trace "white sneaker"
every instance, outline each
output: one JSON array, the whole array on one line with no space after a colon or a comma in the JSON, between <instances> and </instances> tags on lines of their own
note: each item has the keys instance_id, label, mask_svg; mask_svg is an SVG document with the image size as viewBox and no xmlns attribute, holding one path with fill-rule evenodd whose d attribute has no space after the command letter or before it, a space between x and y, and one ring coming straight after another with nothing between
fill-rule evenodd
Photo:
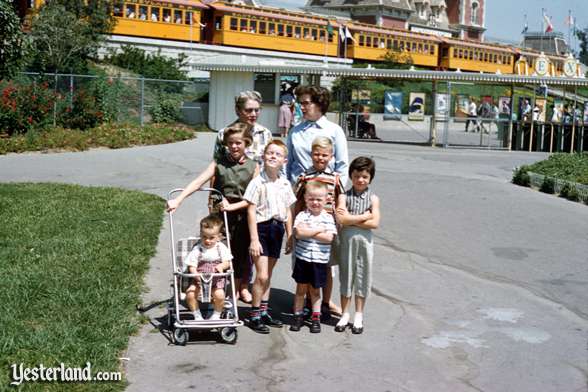
<instances>
[{"instance_id":1,"label":"white sneaker","mask_svg":"<svg viewBox=\"0 0 588 392\"><path fill-rule=\"evenodd\" d=\"M194 312L193 313L194 321L203 321L204 319L200 311L198 310Z\"/></svg>"},{"instance_id":2,"label":"white sneaker","mask_svg":"<svg viewBox=\"0 0 588 392\"><path fill-rule=\"evenodd\" d=\"M213 312L213 313L210 318L210 320L221 320L221 313L217 312Z\"/></svg>"}]
</instances>

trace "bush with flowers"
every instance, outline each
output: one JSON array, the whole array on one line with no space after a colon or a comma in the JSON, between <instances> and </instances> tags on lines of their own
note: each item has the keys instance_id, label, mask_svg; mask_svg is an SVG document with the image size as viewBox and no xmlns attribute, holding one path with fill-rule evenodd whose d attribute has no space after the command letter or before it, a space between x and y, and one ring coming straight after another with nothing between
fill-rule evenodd
<instances>
[{"instance_id":1,"label":"bush with flowers","mask_svg":"<svg viewBox=\"0 0 588 392\"><path fill-rule=\"evenodd\" d=\"M22 84L10 81L0 81L0 133L4 133L10 136L14 134L23 134L34 129L39 130L44 129L51 125L53 121L54 106L57 102L58 96L48 87L47 83L34 83Z\"/></svg>"}]
</instances>

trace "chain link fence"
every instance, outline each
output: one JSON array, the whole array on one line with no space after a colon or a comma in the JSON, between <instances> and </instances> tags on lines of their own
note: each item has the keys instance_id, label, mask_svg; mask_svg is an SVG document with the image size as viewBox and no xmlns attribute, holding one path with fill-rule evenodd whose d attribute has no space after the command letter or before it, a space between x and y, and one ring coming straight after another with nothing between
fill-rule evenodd
<instances>
[{"instance_id":1,"label":"chain link fence","mask_svg":"<svg viewBox=\"0 0 588 392\"><path fill-rule=\"evenodd\" d=\"M186 81L153 79L127 76L107 76L91 75L22 73L15 82L22 84L41 85L54 93L57 98L54 103L52 111L53 125L57 125L61 116L77 109L86 110L94 115L110 121L132 123L142 125L152 122L178 122L190 125L206 123L208 116L208 95L209 83L208 79L197 79Z\"/></svg>"}]
</instances>

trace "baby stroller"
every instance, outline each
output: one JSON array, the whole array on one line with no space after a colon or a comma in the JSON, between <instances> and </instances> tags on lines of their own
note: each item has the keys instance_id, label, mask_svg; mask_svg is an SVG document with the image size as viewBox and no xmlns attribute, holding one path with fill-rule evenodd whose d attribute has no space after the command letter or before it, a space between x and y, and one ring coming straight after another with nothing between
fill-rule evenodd
<instances>
[{"instance_id":1,"label":"baby stroller","mask_svg":"<svg viewBox=\"0 0 588 392\"><path fill-rule=\"evenodd\" d=\"M172 289L173 293L173 300L168 306L168 325L171 326L174 344L185 345L189 338L189 330L215 330L218 334L218 341L230 344L236 344L238 335L236 328L243 325L243 321L239 321L235 293L233 267L231 261L229 269L222 273L196 273L192 274L185 270L184 261L192 249L198 242L200 238L194 237L183 238L175 241L173 218L174 213L169 213L173 279ZM200 290L199 304L209 305L211 300L210 295L211 284L214 277L226 277L225 292L226 297L223 311L220 320L210 320L206 319L199 321L192 320L191 313L186 307L184 302L185 296L185 290L194 278L200 279L202 290ZM230 241L228 229L227 213L223 212L227 246L230 252ZM218 193L222 198L222 194L218 190L210 188L202 188L198 191ZM183 191L183 189L174 189L168 193L168 201L175 194Z\"/></svg>"}]
</instances>

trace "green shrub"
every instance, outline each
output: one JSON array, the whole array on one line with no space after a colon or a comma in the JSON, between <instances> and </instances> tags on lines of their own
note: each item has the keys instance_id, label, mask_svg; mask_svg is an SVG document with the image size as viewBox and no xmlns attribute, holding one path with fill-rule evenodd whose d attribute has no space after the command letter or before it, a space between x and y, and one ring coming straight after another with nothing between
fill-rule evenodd
<instances>
[{"instance_id":1,"label":"green shrub","mask_svg":"<svg viewBox=\"0 0 588 392\"><path fill-rule=\"evenodd\" d=\"M580 195L576 187L568 183L566 183L562 188L560 192L560 197L566 198L567 199L571 201L579 201L580 199Z\"/></svg>"},{"instance_id":2,"label":"green shrub","mask_svg":"<svg viewBox=\"0 0 588 392\"><path fill-rule=\"evenodd\" d=\"M155 101L153 105L149 109L149 113L151 116L153 122L158 123L173 123L182 120L181 106L182 104L181 98L175 95L161 94Z\"/></svg>"},{"instance_id":3,"label":"green shrub","mask_svg":"<svg viewBox=\"0 0 588 392\"><path fill-rule=\"evenodd\" d=\"M535 163L529 167L529 171L569 181L588 185L588 152L571 154L567 153L553 154L546 160Z\"/></svg>"},{"instance_id":4,"label":"green shrub","mask_svg":"<svg viewBox=\"0 0 588 392\"><path fill-rule=\"evenodd\" d=\"M530 177L528 173L528 166L523 165L519 168L515 169L512 180L512 184L513 183L520 186L529 187L530 185Z\"/></svg>"},{"instance_id":5,"label":"green shrub","mask_svg":"<svg viewBox=\"0 0 588 392\"><path fill-rule=\"evenodd\" d=\"M540 191L545 193L554 194L555 192L555 180L552 178L545 176L542 184L540 188Z\"/></svg>"}]
</instances>

